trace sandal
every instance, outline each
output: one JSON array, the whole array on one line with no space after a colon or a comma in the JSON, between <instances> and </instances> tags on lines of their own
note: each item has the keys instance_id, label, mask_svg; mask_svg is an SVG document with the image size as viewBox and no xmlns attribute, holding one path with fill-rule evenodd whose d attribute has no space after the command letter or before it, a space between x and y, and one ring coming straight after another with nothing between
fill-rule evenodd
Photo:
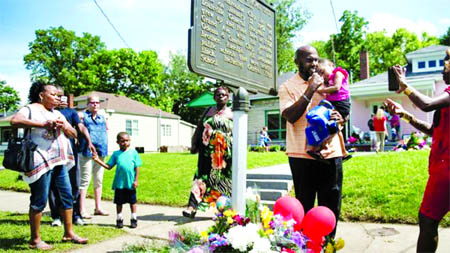
<instances>
[{"instance_id":1,"label":"sandal","mask_svg":"<svg viewBox=\"0 0 450 253\"><path fill-rule=\"evenodd\" d=\"M39 243L35 244L29 244L29 248L31 249L46 250L52 250L53 248L54 247L41 240Z\"/></svg>"},{"instance_id":2,"label":"sandal","mask_svg":"<svg viewBox=\"0 0 450 253\"><path fill-rule=\"evenodd\" d=\"M80 215L82 219L92 219L92 216L86 213L81 213Z\"/></svg>"},{"instance_id":3,"label":"sandal","mask_svg":"<svg viewBox=\"0 0 450 253\"><path fill-rule=\"evenodd\" d=\"M185 209L187 210L183 210L182 213L183 216L189 218L194 219L196 214L196 210Z\"/></svg>"},{"instance_id":4,"label":"sandal","mask_svg":"<svg viewBox=\"0 0 450 253\"><path fill-rule=\"evenodd\" d=\"M97 208L94 212L94 215L108 216L109 214L109 213L103 210L99 209L97 211Z\"/></svg>"},{"instance_id":5,"label":"sandal","mask_svg":"<svg viewBox=\"0 0 450 253\"><path fill-rule=\"evenodd\" d=\"M76 235L72 236L74 237L65 237L65 235L62 239L62 242L70 242L76 244L86 244L88 243L88 239L86 238L81 238L80 236Z\"/></svg>"}]
</instances>

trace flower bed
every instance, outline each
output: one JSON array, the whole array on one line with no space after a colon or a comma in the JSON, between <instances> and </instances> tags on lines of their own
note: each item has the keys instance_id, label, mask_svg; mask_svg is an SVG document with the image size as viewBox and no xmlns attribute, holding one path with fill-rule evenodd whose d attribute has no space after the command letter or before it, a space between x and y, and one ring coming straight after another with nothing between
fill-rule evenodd
<instances>
[{"instance_id":1,"label":"flower bed","mask_svg":"<svg viewBox=\"0 0 450 253\"><path fill-rule=\"evenodd\" d=\"M321 226L328 226L317 222L314 216L307 214L302 223L303 214L299 215L303 208L298 200L291 197L281 197L275 204L273 213L267 206L261 206L258 195L249 188L246 195L246 216L240 215L230 207L231 201L222 195L217 203L217 212L214 218L215 224L206 230L199 233L185 230L179 231L171 231L169 235L171 252L203 253L208 252L245 252L256 253L279 252L321 252L335 252L343 247L344 243L342 239L338 239L337 242L321 233L330 233L334 226L322 229ZM297 206L288 204L296 201L300 204L301 210ZM309 227L296 226L296 220ZM311 212L324 216L324 212L320 212L324 207L317 212ZM310 234L310 238L304 234Z\"/></svg>"}]
</instances>

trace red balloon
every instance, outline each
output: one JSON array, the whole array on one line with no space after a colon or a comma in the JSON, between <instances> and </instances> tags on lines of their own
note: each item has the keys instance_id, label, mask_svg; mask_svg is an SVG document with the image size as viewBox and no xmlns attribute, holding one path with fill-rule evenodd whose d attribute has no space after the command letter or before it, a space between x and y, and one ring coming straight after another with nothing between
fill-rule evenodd
<instances>
[{"instance_id":1,"label":"red balloon","mask_svg":"<svg viewBox=\"0 0 450 253\"><path fill-rule=\"evenodd\" d=\"M302 226L304 234L309 238L313 239L320 238L327 235L332 232L336 224L336 219L334 213L328 208L324 206L317 206L308 211L303 220Z\"/></svg>"},{"instance_id":2,"label":"red balloon","mask_svg":"<svg viewBox=\"0 0 450 253\"><path fill-rule=\"evenodd\" d=\"M293 197L289 196L285 196L280 198L276 201L274 205L273 210L274 215L276 214L280 214L283 218L285 220L295 219L296 223L294 226L294 231L298 231L300 230L300 226L304 216L304 209L302 205L299 200Z\"/></svg>"}]
</instances>

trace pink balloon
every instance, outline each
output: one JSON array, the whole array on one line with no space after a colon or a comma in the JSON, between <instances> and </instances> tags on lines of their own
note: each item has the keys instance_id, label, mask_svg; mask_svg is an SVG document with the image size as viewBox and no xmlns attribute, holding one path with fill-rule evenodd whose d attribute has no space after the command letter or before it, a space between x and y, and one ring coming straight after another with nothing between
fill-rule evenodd
<instances>
[{"instance_id":1,"label":"pink balloon","mask_svg":"<svg viewBox=\"0 0 450 253\"><path fill-rule=\"evenodd\" d=\"M308 211L303 220L302 226L304 234L309 238L320 238L327 235L332 232L334 228L336 223L336 219L334 213L328 208L324 206L317 206Z\"/></svg>"},{"instance_id":2,"label":"pink balloon","mask_svg":"<svg viewBox=\"0 0 450 253\"><path fill-rule=\"evenodd\" d=\"M276 201L274 205L273 210L274 216L275 214L279 214L284 217L282 218L285 220L295 219L296 223L294 226L294 231L298 231L300 230L300 226L304 216L304 209L302 205L299 200L293 197L289 196L285 196L280 198Z\"/></svg>"}]
</instances>

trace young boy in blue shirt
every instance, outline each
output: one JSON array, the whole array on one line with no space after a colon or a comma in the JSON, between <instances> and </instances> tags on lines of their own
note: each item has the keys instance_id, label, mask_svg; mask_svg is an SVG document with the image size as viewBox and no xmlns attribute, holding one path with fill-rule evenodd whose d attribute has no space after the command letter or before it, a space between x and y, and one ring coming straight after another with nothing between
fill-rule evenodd
<instances>
[{"instance_id":1,"label":"young boy in blue shirt","mask_svg":"<svg viewBox=\"0 0 450 253\"><path fill-rule=\"evenodd\" d=\"M130 137L128 133L124 132L120 132L117 136L117 143L121 149L114 152L106 164L97 157L93 157L94 161L107 169L112 169L116 164L117 166L113 182L112 189L115 190L114 201L116 205L117 217L116 224L117 228L123 228L122 205L126 203L130 203L131 213L131 217L130 228L137 228L137 216L136 211L137 205L136 190L138 183L139 167L142 166L142 162L136 150L134 149L130 149Z\"/></svg>"}]
</instances>

